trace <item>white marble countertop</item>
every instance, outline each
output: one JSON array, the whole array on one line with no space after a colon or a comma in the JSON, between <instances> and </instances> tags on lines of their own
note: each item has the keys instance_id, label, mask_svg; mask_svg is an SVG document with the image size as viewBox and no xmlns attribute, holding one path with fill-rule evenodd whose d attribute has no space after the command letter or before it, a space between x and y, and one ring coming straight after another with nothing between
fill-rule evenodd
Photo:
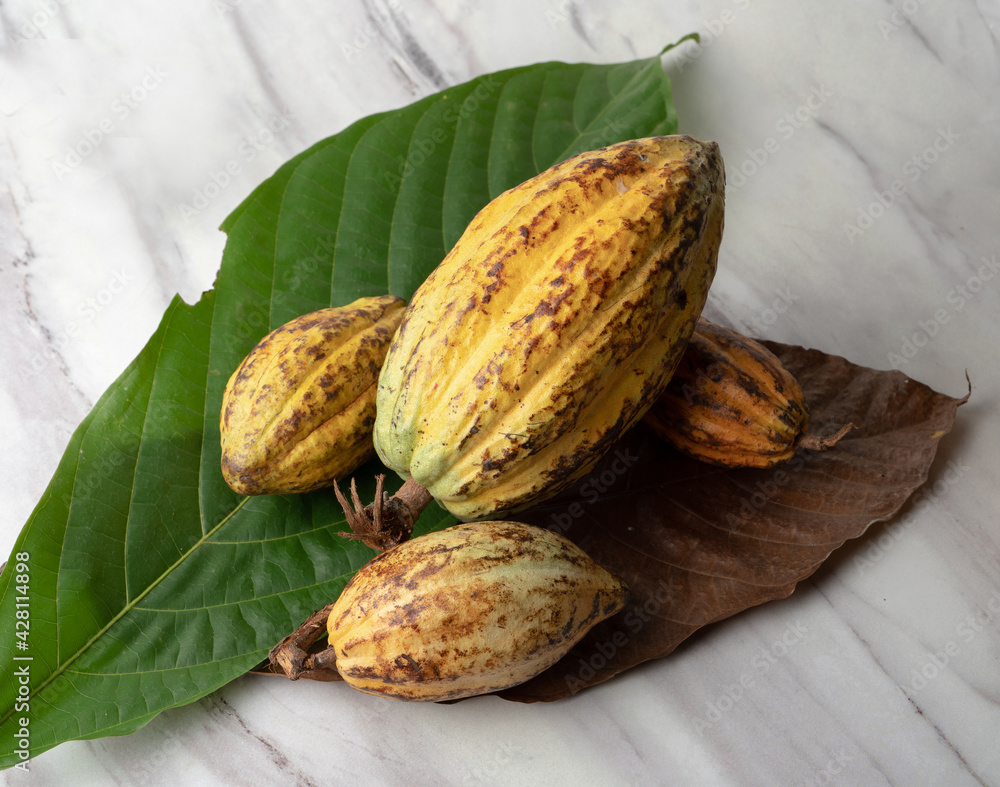
<instances>
[{"instance_id":1,"label":"white marble countertop","mask_svg":"<svg viewBox=\"0 0 1000 787\"><path fill-rule=\"evenodd\" d=\"M792 595L720 624L671 655L566 701L525 706L490 697L443 707L395 703L355 693L342 684L307 684L247 676L193 705L164 713L132 736L66 743L31 761L29 774L6 771L0 781L10 785L223 784L1000 785L1000 474L997 399L1000 392L1000 80L998 0L876 0L831 4L815 0L587 1L348 0L278 4L247 0L112 3L101 0L12 0L0 6L5 42L0 59L0 292L7 340L0 342L0 418L6 446L0 454L0 550L5 556L50 479L74 428L150 337L174 292L191 302L212 285L224 243L220 221L284 160L352 122L493 70L547 60L612 62L646 57L695 29L704 40L668 57L681 131L720 142L729 174L726 233L707 313L753 334L843 355L858 364L902 371L948 395L964 396L968 369L974 391L932 467L933 505L905 508L898 520L846 545ZM230 182L207 199L205 187L233 161Z\"/></svg>"}]
</instances>

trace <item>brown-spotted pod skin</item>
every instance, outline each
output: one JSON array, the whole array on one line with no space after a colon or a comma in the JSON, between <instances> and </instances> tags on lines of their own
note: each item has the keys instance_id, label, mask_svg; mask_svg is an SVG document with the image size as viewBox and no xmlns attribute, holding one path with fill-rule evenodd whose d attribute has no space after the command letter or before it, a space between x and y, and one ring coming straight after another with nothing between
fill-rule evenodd
<instances>
[{"instance_id":1,"label":"brown-spotted pod skin","mask_svg":"<svg viewBox=\"0 0 1000 787\"><path fill-rule=\"evenodd\" d=\"M498 196L474 218L458 242L412 297L380 375L374 439L379 458L399 475L428 490L435 500L461 520L488 519L528 507L565 489L589 471L662 394L699 317L715 272L723 225L725 178L719 146L686 135L631 140L574 156Z\"/></svg>"},{"instance_id":2,"label":"brown-spotted pod skin","mask_svg":"<svg viewBox=\"0 0 1000 787\"><path fill-rule=\"evenodd\" d=\"M802 390L795 378L767 348L757 342L701 318L666 391L645 415L645 423L659 436L684 453L702 461L726 467L770 467L792 458L808 425L809 413Z\"/></svg>"},{"instance_id":3,"label":"brown-spotted pod skin","mask_svg":"<svg viewBox=\"0 0 1000 787\"><path fill-rule=\"evenodd\" d=\"M324 309L305 314L277 328L261 340L231 376L224 393L220 419L223 476L233 490L244 495L301 493L328 486L374 455L372 438L377 380L385 357L406 305L401 298L387 295L362 298L344 307Z\"/></svg>"},{"instance_id":4,"label":"brown-spotted pod skin","mask_svg":"<svg viewBox=\"0 0 1000 787\"><path fill-rule=\"evenodd\" d=\"M565 538L547 530L508 520L461 524L412 539L377 555L352 578L330 611L327 626L337 671L354 689L395 699L417 701L446 701L502 690L529 680L559 660L597 623L625 607L626 585Z\"/></svg>"}]
</instances>

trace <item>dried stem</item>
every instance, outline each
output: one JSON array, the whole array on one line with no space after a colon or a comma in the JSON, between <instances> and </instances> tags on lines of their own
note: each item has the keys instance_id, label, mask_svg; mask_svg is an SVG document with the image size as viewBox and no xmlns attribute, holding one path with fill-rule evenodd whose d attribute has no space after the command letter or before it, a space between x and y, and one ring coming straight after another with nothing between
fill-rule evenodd
<instances>
[{"instance_id":1,"label":"dried stem","mask_svg":"<svg viewBox=\"0 0 1000 787\"><path fill-rule=\"evenodd\" d=\"M971 397L972 389L971 379L967 370L966 369L965 374L968 386L968 390L966 395L962 399L958 401L958 407L968 402Z\"/></svg>"},{"instance_id":2,"label":"dried stem","mask_svg":"<svg viewBox=\"0 0 1000 787\"><path fill-rule=\"evenodd\" d=\"M432 499L430 493L421 485L411 478L391 497L384 492L385 475L377 475L375 499L369 506L363 506L358 495L355 480L351 481L352 508L335 483L334 490L337 498L344 510L347 522L353 532L341 532L342 537L360 540L370 547L382 552L409 539L416 521Z\"/></svg>"},{"instance_id":3,"label":"dried stem","mask_svg":"<svg viewBox=\"0 0 1000 787\"><path fill-rule=\"evenodd\" d=\"M326 625L333 603L313 614L291 634L280 641L269 653L269 662L280 669L292 680L305 679L325 681L340 680L335 664L335 651L330 647L311 653L309 651L326 630Z\"/></svg>"},{"instance_id":4,"label":"dried stem","mask_svg":"<svg viewBox=\"0 0 1000 787\"><path fill-rule=\"evenodd\" d=\"M849 432L856 428L853 423L848 423L841 428L837 433L827 437L820 437L814 434L808 433L802 435L799 440L798 447L810 450L822 451L834 446Z\"/></svg>"},{"instance_id":5,"label":"dried stem","mask_svg":"<svg viewBox=\"0 0 1000 787\"><path fill-rule=\"evenodd\" d=\"M407 480L399 491L391 497L384 492L385 475L377 475L375 501L367 507L363 506L353 479L350 488L352 503L348 502L335 483L334 490L338 501L344 509L346 519L353 532L340 532L341 537L358 539L380 552L402 543L410 537L415 523L432 498L425 488L411 479ZM328 618L334 604L330 604L313 614L291 634L280 641L269 653L269 661L272 666L281 669L291 680L304 679L332 681L341 679L336 667L335 651L330 647L318 650L313 647L326 630Z\"/></svg>"}]
</instances>

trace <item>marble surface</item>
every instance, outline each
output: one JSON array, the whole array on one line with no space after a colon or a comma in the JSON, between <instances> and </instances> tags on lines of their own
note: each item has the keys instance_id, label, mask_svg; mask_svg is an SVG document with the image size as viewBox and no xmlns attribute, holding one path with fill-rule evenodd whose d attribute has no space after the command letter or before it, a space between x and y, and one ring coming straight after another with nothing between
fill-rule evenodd
<instances>
[{"instance_id":1,"label":"marble surface","mask_svg":"<svg viewBox=\"0 0 1000 787\"><path fill-rule=\"evenodd\" d=\"M541 1L353 0L283 4L238 0L111 3L100 0L5 0L0 8L4 42L0 60L0 297L6 341L0 342L0 420L6 444L0 456L0 550L5 555L47 484L74 428L149 338L174 292L192 302L213 283L225 239L216 227L250 190L289 157L355 120L496 69L548 60L612 62L649 56L691 30L704 38L667 57L682 131L720 142L729 172L726 233L707 314L749 333L821 349L879 369L894 367L946 394L963 396L968 369L974 392L939 451L924 501L841 549L791 596L721 623L672 655L567 701L530 707L486 697L452 706L399 705L328 685L245 677L191 706L165 712L132 736L67 743L31 761L29 773L0 773L2 784L73 785L541 784L550 785L1000 785L1000 479L996 406L1000 385L1000 144L999 0L865 0L832 4L815 0ZM208 199L204 187L233 162L230 181Z\"/></svg>"}]
</instances>

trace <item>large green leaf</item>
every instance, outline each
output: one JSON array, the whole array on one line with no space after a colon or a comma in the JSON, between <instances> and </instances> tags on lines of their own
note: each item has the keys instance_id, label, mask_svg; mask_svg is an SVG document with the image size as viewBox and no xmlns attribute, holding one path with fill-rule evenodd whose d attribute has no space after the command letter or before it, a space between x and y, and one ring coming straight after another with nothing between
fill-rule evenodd
<instances>
[{"instance_id":1,"label":"large green leaf","mask_svg":"<svg viewBox=\"0 0 1000 787\"><path fill-rule=\"evenodd\" d=\"M232 494L221 478L218 420L222 391L231 372L264 333L303 312L388 292L407 298L445 254L477 210L498 193L575 153L620 140L676 132L669 87L658 58L614 65L548 63L484 76L392 112L366 118L293 158L250 195L223 224L228 239L216 287L192 307L175 298L147 346L100 400L75 433L45 494L20 534L0 583L0 661L5 677L0 689L0 740L29 740L31 756L67 740L130 733L165 709L194 701L245 672L308 613L336 597L349 577L373 554L366 546L336 536L346 525L331 493L247 499ZM434 505L420 519L418 531L437 529L455 521ZM373 496L372 477L383 468L375 462L358 472L363 497ZM0 751L0 767L18 763L17 747ZM19 608L31 627L17 630Z\"/></svg>"}]
</instances>

